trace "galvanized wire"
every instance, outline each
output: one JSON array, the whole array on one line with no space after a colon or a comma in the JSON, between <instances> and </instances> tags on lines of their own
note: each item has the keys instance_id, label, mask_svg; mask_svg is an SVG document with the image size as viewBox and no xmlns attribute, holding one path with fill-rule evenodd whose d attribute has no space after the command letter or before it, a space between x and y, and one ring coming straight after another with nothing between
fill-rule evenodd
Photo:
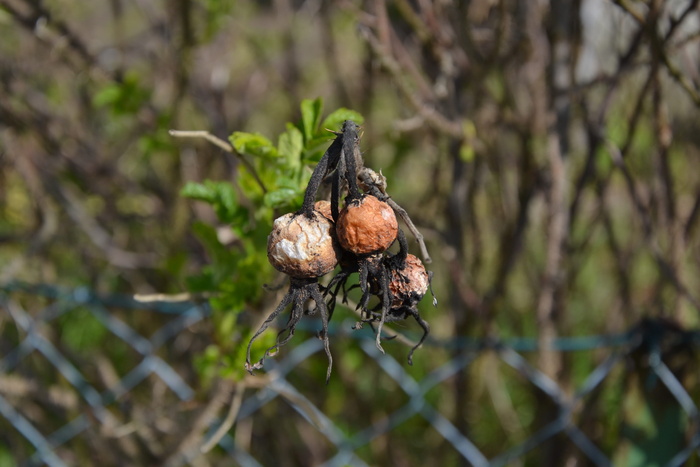
<instances>
[{"instance_id":1,"label":"galvanized wire","mask_svg":"<svg viewBox=\"0 0 700 467\"><path fill-rule=\"evenodd\" d=\"M530 363L521 353L539 350L537 340L526 338L502 339L463 339L447 343L434 341L430 344L450 349L454 355L418 381L407 371L407 367L390 356L380 354L372 339L359 339L359 347L406 394L407 402L381 419L372 421L365 427L349 433L318 407L287 379L291 372L311 355L322 351L321 340L311 339L298 343L282 356L268 361L267 384L255 391L248 391L236 416L238 422L256 416L261 409L277 398L284 400L324 438L336 448L336 452L324 462L324 466L369 465L356 451L379 437L391 432L414 416L420 416L441 435L465 461L474 466L502 466L522 457L548 440L561 435L567 437L592 464L604 466L613 464L608 454L576 425L575 411L586 397L596 391L611 373L633 351L643 345L648 349L648 366L652 374L673 396L688 418L691 428L689 442L669 461L668 466L682 465L700 450L699 410L689 391L664 361L658 332L641 326L619 335L555 339L550 345L552 350L571 351L605 349L609 354L588 375L574 392L566 391ZM111 423L113 416L109 409L126 394L151 377L157 377L181 401L191 401L197 393L179 372L179 366L158 356L156 351L169 345L182 333L208 316L210 311L206 304L157 302L145 304L121 295L100 296L84 288L66 290L45 285L37 286L14 283L0 286L0 306L23 334L15 346L0 355L0 377L9 376L21 369L30 355L38 355L54 368L84 402L89 411L64 422L58 429L47 431L33 423L18 403L14 405L0 387L0 416L20 434L34 451L25 461L30 465L43 464L59 467L70 463L57 452L76 438L83 437L96 425ZM438 388L469 366L485 351L491 352L549 398L558 411L556 417L521 442L490 458L482 452L476 442L460 431L440 409L431 405L426 396L430 390ZM108 388L98 389L47 336L51 323L78 307L85 309L114 336L124 342L140 356L132 368ZM142 331L123 321L113 309L155 314L166 318L166 323L146 337ZM262 465L254 455L239 446L228 432L217 442L223 452L241 466ZM26 311L16 297L19 293L45 298L50 302L40 310ZM686 333L683 339L697 351L700 333ZM197 449L184 454L182 462L187 463L201 454ZM217 418L209 428L213 433L223 421Z\"/></svg>"}]
</instances>

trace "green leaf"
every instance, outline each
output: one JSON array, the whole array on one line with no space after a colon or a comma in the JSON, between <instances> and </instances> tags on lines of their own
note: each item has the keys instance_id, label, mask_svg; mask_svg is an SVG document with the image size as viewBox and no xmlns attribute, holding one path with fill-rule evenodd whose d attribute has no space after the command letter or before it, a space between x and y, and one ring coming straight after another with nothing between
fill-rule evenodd
<instances>
[{"instance_id":1,"label":"green leaf","mask_svg":"<svg viewBox=\"0 0 700 467\"><path fill-rule=\"evenodd\" d=\"M112 83L106 86L95 94L93 98L93 104L97 107L105 107L111 105L119 100L122 94L121 88L119 84Z\"/></svg>"},{"instance_id":2,"label":"green leaf","mask_svg":"<svg viewBox=\"0 0 700 467\"><path fill-rule=\"evenodd\" d=\"M59 322L61 333L61 340L74 350L79 351L88 352L98 347L107 333L107 331L103 324L88 310L84 308L78 308L63 316Z\"/></svg>"},{"instance_id":3,"label":"green leaf","mask_svg":"<svg viewBox=\"0 0 700 467\"><path fill-rule=\"evenodd\" d=\"M188 182L181 191L181 195L193 199L205 202L211 205L221 222L239 224L246 221L247 217L247 210L240 205L237 200L237 194L235 188L229 182L218 182L207 180L203 183Z\"/></svg>"},{"instance_id":4,"label":"green leaf","mask_svg":"<svg viewBox=\"0 0 700 467\"><path fill-rule=\"evenodd\" d=\"M230 141L236 151L242 154L249 155L256 157L271 158L275 158L279 156L277 150L268 138L256 133L234 132L230 137Z\"/></svg>"},{"instance_id":5,"label":"green leaf","mask_svg":"<svg viewBox=\"0 0 700 467\"><path fill-rule=\"evenodd\" d=\"M224 221L236 215L238 209L237 196L234 188L230 183L224 182L212 182L216 194L215 205L215 209L220 220Z\"/></svg>"},{"instance_id":6,"label":"green leaf","mask_svg":"<svg viewBox=\"0 0 700 467\"><path fill-rule=\"evenodd\" d=\"M363 123L364 119L361 114L353 110L345 108L339 108L326 117L321 126L321 130L325 133L325 129L336 131L340 131L342 124L345 120L351 120L359 125Z\"/></svg>"},{"instance_id":7,"label":"green leaf","mask_svg":"<svg viewBox=\"0 0 700 467\"><path fill-rule=\"evenodd\" d=\"M216 230L213 226L200 222L195 222L192 228L194 233L202 243L213 258L217 260L222 260L231 256L230 252L219 242Z\"/></svg>"},{"instance_id":8,"label":"green leaf","mask_svg":"<svg viewBox=\"0 0 700 467\"><path fill-rule=\"evenodd\" d=\"M281 134L278 141L278 153L288 161L290 167L298 166L304 146L304 139L300 130L292 125L288 125L287 131Z\"/></svg>"},{"instance_id":9,"label":"green leaf","mask_svg":"<svg viewBox=\"0 0 700 467\"><path fill-rule=\"evenodd\" d=\"M294 200L297 194L296 190L289 188L281 188L271 192L266 193L264 197L264 202L266 206L273 208L278 208L290 205Z\"/></svg>"},{"instance_id":10,"label":"green leaf","mask_svg":"<svg viewBox=\"0 0 700 467\"><path fill-rule=\"evenodd\" d=\"M301 104L302 122L303 132L305 141L311 140L316 132L320 121L323 104L321 98L318 98L314 100L304 99Z\"/></svg>"},{"instance_id":11,"label":"green leaf","mask_svg":"<svg viewBox=\"0 0 700 467\"><path fill-rule=\"evenodd\" d=\"M150 98L150 91L141 86L137 73L127 73L124 77L122 82L109 84L95 94L93 98L93 104L99 108L107 108L116 116L132 115L138 111Z\"/></svg>"},{"instance_id":12,"label":"green leaf","mask_svg":"<svg viewBox=\"0 0 700 467\"><path fill-rule=\"evenodd\" d=\"M203 201L211 203L215 198L215 191L209 186L199 183L193 182L189 182L180 190L180 195L187 198Z\"/></svg>"},{"instance_id":13,"label":"green leaf","mask_svg":"<svg viewBox=\"0 0 700 467\"><path fill-rule=\"evenodd\" d=\"M212 271L203 271L200 273L186 278L187 289L192 292L198 293L205 292L217 291L218 287L218 282L211 272Z\"/></svg>"}]
</instances>

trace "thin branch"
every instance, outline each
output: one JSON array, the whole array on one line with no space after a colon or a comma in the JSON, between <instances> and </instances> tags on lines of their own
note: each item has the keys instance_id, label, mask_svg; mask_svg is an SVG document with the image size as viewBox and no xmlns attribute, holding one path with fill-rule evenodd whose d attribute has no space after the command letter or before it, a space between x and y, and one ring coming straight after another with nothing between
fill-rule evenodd
<instances>
[{"instance_id":1,"label":"thin branch","mask_svg":"<svg viewBox=\"0 0 700 467\"><path fill-rule=\"evenodd\" d=\"M229 430L233 425L239 412L241 407L246 386L245 382L241 382L237 385L231 400L229 410L223 422L211 437L204 443L200 449L202 453L206 453L213 449Z\"/></svg>"},{"instance_id":2,"label":"thin branch","mask_svg":"<svg viewBox=\"0 0 700 467\"><path fill-rule=\"evenodd\" d=\"M206 140L210 142L224 150L230 153L234 154L234 149L232 145L227 142L208 132L203 130L199 131L177 130L169 130L169 135L180 138L201 138Z\"/></svg>"},{"instance_id":3,"label":"thin branch","mask_svg":"<svg viewBox=\"0 0 700 467\"><path fill-rule=\"evenodd\" d=\"M192 455L192 449L198 445L203 436L202 434L218 415L219 411L224 404L229 400L226 396L231 390L232 381L227 380L220 380L206 406L202 408L198 414L190 423L191 427L175 445L173 451L162 464L165 466L175 466L180 465Z\"/></svg>"},{"instance_id":4,"label":"thin branch","mask_svg":"<svg viewBox=\"0 0 700 467\"><path fill-rule=\"evenodd\" d=\"M232 154L238 158L248 170L251 174L264 193L268 192L264 184L258 175L256 170L248 160L236 151L234 149L232 145L205 130L195 130L191 131L187 130L171 130L168 131L171 136L181 138L193 138L204 139L218 147Z\"/></svg>"},{"instance_id":5,"label":"thin branch","mask_svg":"<svg viewBox=\"0 0 700 467\"><path fill-rule=\"evenodd\" d=\"M449 119L443 115L434 108L422 101L411 85L407 82L404 71L396 60L384 49L379 41L371 32L368 27L364 26L360 30L363 36L369 45L373 53L379 60L381 64L389 73L404 96L412 106L425 120L431 127L440 132L461 141L465 136L462 128L460 124Z\"/></svg>"}]
</instances>

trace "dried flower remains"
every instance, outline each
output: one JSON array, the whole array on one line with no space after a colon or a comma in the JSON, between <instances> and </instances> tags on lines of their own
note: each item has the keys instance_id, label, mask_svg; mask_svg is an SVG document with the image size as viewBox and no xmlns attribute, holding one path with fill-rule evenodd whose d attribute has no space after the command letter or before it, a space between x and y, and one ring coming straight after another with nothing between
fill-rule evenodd
<instances>
[{"instance_id":1,"label":"dried flower remains","mask_svg":"<svg viewBox=\"0 0 700 467\"><path fill-rule=\"evenodd\" d=\"M409 351L408 362L412 365L412 355L430 333L428 323L420 317L417 305L428 290L431 276L417 257L408 253L408 243L397 221L397 216L403 220L418 242L426 262L431 262L421 236L404 210L386 194L386 178L364 166L359 147L359 127L348 119L315 168L307 187L302 208L296 212L283 215L274 221L273 229L268 238L268 259L275 268L290 277L289 289L277 307L268 317L251 339L247 347L246 369L251 372L262 367L265 358L274 354L293 337L297 325L304 315L320 314L323 329L319 332L328 360L327 381L332 371L332 357L329 344L328 327L338 296L342 292L342 301L347 302L346 281L357 272L362 295L357 306L361 318L354 328L360 328L364 323L377 324L376 345L382 352L381 337L384 323L413 317L423 329L421 340ZM252 344L286 308L291 305L290 316L285 326L278 334L276 342L256 363L251 363L250 354ZM331 199L316 201L317 192L323 181L329 178L331 182ZM318 279L333 271L338 264L338 272L323 286ZM398 240L399 247L397 254L388 250ZM376 305L369 308L371 297L377 297ZM344 194L344 205L339 206ZM314 306L306 306L310 300Z\"/></svg>"}]
</instances>

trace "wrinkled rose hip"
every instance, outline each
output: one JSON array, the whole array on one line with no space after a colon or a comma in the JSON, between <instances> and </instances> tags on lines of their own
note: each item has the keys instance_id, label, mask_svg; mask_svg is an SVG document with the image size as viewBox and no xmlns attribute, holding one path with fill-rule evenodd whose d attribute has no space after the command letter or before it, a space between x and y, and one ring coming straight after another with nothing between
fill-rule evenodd
<instances>
[{"instance_id":1,"label":"wrinkled rose hip","mask_svg":"<svg viewBox=\"0 0 700 467\"><path fill-rule=\"evenodd\" d=\"M314 205L314 210L320 213L327 219L333 223L331 204L328 200L319 200Z\"/></svg>"},{"instance_id":2,"label":"wrinkled rose hip","mask_svg":"<svg viewBox=\"0 0 700 467\"><path fill-rule=\"evenodd\" d=\"M343 248L358 255L366 255L385 251L395 241L398 231L398 223L393 210L388 204L371 195L367 195L360 199L352 202L340 212L336 228L338 239Z\"/></svg>"},{"instance_id":3,"label":"wrinkled rose hip","mask_svg":"<svg viewBox=\"0 0 700 467\"><path fill-rule=\"evenodd\" d=\"M333 224L322 214L313 210L313 219L301 214L288 213L274 220L273 229L268 238L268 258L270 262L277 270L296 278L309 278L320 277L334 269L338 261L337 247L332 235Z\"/></svg>"},{"instance_id":4,"label":"wrinkled rose hip","mask_svg":"<svg viewBox=\"0 0 700 467\"><path fill-rule=\"evenodd\" d=\"M389 288L392 299L391 308L395 309L405 305L410 306L414 305L420 301L426 293L428 289L430 280L427 272L421 261L414 255L408 254L406 258L404 268L399 270L391 270L391 280L389 284Z\"/></svg>"}]
</instances>

